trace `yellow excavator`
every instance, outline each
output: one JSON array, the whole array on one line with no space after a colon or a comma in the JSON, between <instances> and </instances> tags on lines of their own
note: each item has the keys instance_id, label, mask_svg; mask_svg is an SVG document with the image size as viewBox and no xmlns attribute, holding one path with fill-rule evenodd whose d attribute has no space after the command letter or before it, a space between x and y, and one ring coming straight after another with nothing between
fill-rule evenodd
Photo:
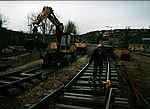
<instances>
[{"instance_id":1,"label":"yellow excavator","mask_svg":"<svg viewBox=\"0 0 150 109\"><path fill-rule=\"evenodd\" d=\"M59 21L54 14L53 9L50 7L44 6L42 11L37 17L34 23L33 24L33 38L29 40L28 39L28 44L32 44L30 45L28 45L30 50L34 48L35 46L40 53L43 60L43 64L44 66L51 65L55 66L70 65L75 59L76 61L76 52L75 41L75 37L69 33L63 33L63 23L59 22ZM38 27L43 20L45 19L48 18L56 27L56 33L54 38L52 38L54 39L48 42L50 43L46 43L40 40L39 41L38 34Z\"/></svg>"},{"instance_id":2,"label":"yellow excavator","mask_svg":"<svg viewBox=\"0 0 150 109\"><path fill-rule=\"evenodd\" d=\"M75 46L77 47L77 51L78 55L82 55L87 54L87 46L85 40L82 38L78 38L80 37L76 38Z\"/></svg>"}]
</instances>

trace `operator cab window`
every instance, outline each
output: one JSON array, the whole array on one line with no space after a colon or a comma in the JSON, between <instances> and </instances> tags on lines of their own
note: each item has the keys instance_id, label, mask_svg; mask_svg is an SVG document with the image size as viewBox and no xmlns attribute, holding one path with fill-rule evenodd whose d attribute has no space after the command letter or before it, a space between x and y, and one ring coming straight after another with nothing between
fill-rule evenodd
<instances>
[{"instance_id":1,"label":"operator cab window","mask_svg":"<svg viewBox=\"0 0 150 109\"><path fill-rule=\"evenodd\" d=\"M64 46L70 46L70 44L71 36L69 35L64 34L61 39L61 44L59 45Z\"/></svg>"}]
</instances>

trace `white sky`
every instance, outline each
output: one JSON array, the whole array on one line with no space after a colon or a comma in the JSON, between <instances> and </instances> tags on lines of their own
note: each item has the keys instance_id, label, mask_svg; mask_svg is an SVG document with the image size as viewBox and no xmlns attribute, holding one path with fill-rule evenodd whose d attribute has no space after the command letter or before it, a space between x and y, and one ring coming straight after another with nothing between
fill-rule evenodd
<instances>
[{"instance_id":1,"label":"white sky","mask_svg":"<svg viewBox=\"0 0 150 109\"><path fill-rule=\"evenodd\" d=\"M55 14L59 17L59 21L65 24L69 20L73 21L77 26L78 28L79 33L85 33L91 31L107 29L111 29L109 28L105 26L109 26L113 27L112 29L119 28L125 28L129 26L131 27L129 28L148 28L150 25L150 1L0 1L0 13L1 13L7 18L9 23L9 24L5 26L9 29L27 32L27 27L27 15L30 13L35 12L33 13L41 12L44 6L48 6L53 8Z\"/></svg>"}]
</instances>

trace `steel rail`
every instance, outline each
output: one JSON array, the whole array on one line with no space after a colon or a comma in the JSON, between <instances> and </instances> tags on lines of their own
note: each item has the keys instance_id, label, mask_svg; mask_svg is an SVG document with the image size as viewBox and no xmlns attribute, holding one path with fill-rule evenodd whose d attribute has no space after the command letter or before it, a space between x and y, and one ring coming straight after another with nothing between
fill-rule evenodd
<instances>
[{"instance_id":1,"label":"steel rail","mask_svg":"<svg viewBox=\"0 0 150 109\"><path fill-rule=\"evenodd\" d=\"M49 94L45 97L40 100L40 101L33 105L29 107L25 108L26 109L41 109L43 104L46 104L48 101L51 105L52 102L53 104L53 102L57 97L58 99L58 95L59 97L63 96L64 92L69 89L74 82L76 82L76 81L81 74L89 65L90 64L86 64L72 79L65 85L60 86L60 87L53 92Z\"/></svg>"},{"instance_id":2,"label":"steel rail","mask_svg":"<svg viewBox=\"0 0 150 109\"><path fill-rule=\"evenodd\" d=\"M61 97L63 92L64 92L64 85L61 86L57 89L51 93L40 100L40 101L28 108L26 109L42 109L46 103L52 103L52 101L56 100L57 97Z\"/></svg>"},{"instance_id":3,"label":"steel rail","mask_svg":"<svg viewBox=\"0 0 150 109\"><path fill-rule=\"evenodd\" d=\"M113 89L111 88L110 87L108 98L105 109L110 109L111 101L112 93Z\"/></svg>"},{"instance_id":4,"label":"steel rail","mask_svg":"<svg viewBox=\"0 0 150 109\"><path fill-rule=\"evenodd\" d=\"M30 80L34 78L38 77L42 75L42 72L36 72L34 71L39 71L37 70L41 69L41 65L40 67L37 67L24 72L19 71L17 72L11 73L13 74L3 75L4 76L0 77L1 83L4 83L6 81L10 81L10 82L3 84L0 86L0 94L3 95L8 96L9 95L7 91L8 90L12 88L15 88L19 90L19 88L17 86L22 84L24 82L28 82L28 80ZM19 77L17 79L11 80L11 77L16 78L14 77ZM29 73L31 72L35 72L36 73Z\"/></svg>"},{"instance_id":5,"label":"steel rail","mask_svg":"<svg viewBox=\"0 0 150 109\"><path fill-rule=\"evenodd\" d=\"M87 64L75 75L71 81L69 81L69 83L65 85L65 90L69 89L73 83L75 83L77 79L83 72L84 70L85 72L85 69L90 65L88 64Z\"/></svg>"},{"instance_id":6,"label":"steel rail","mask_svg":"<svg viewBox=\"0 0 150 109\"><path fill-rule=\"evenodd\" d=\"M7 84L0 86L0 89L7 88L7 87L10 87L12 85L12 86L20 82L27 80L28 78L32 78L39 75L40 73L37 73L32 75L28 77L25 77L19 80L17 80ZM6 76L5 74L4 77L1 77L4 78L5 77L17 76L18 74L21 74L21 73L28 73L28 72L32 72L41 68L41 67L38 67L24 72L17 72L17 74L16 73L11 74L11 76L9 75ZM0 79L1 79L1 78Z\"/></svg>"},{"instance_id":7,"label":"steel rail","mask_svg":"<svg viewBox=\"0 0 150 109\"><path fill-rule=\"evenodd\" d=\"M111 79L109 78L110 74L110 63L108 59L107 70L107 75L106 80L107 80Z\"/></svg>"},{"instance_id":8,"label":"steel rail","mask_svg":"<svg viewBox=\"0 0 150 109\"><path fill-rule=\"evenodd\" d=\"M113 87L111 88L109 87L106 91L104 88L104 86L99 86L98 80L96 83L97 84L92 86L95 87L97 87L97 89L95 88L91 89L89 84L88 83L91 73L93 73L92 70L93 68L87 64L86 64L66 85L62 85L59 89L57 89L53 92L48 94L42 98L35 104L28 104L26 108L20 108L23 109L38 109L51 107L55 109L61 107L65 108L65 106L69 106L70 109L76 107L75 109L80 108L82 108L83 109L84 107L89 109L94 108L101 108L108 109L112 108L114 102L115 104L115 99L113 95L113 89L119 90L118 89ZM110 69L108 70L104 73L109 73L106 75L108 75L110 76L108 76L104 75L103 74L104 80L104 82L106 78L108 79L112 79L110 78L111 68L111 61L107 63L106 64L106 68ZM105 92L103 93L104 90ZM102 92L100 92L101 90Z\"/></svg>"},{"instance_id":9,"label":"steel rail","mask_svg":"<svg viewBox=\"0 0 150 109\"><path fill-rule=\"evenodd\" d=\"M140 107L141 103L140 99L136 92L133 82L127 72L127 69L123 63L122 62L122 66L124 70L123 74L124 73L125 74L129 85L132 91L134 96L136 99L136 100L133 101L137 103L135 103L136 107Z\"/></svg>"},{"instance_id":10,"label":"steel rail","mask_svg":"<svg viewBox=\"0 0 150 109\"><path fill-rule=\"evenodd\" d=\"M134 96L136 99L134 100L135 104L136 107L140 109L141 109L142 105L142 103L143 101L145 105L144 106L144 107L149 108L150 108L150 107L149 103L145 100L141 93L139 92L137 88L135 88L135 86L131 78L128 73L129 72L123 63L122 62L122 67L124 70L124 72L123 72L126 79L127 80L130 87L132 91Z\"/></svg>"}]
</instances>

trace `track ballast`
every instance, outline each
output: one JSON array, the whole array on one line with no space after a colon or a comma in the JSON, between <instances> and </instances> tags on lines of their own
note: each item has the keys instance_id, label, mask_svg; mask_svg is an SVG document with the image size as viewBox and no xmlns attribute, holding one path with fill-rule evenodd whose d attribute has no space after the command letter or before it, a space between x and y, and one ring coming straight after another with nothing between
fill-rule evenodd
<instances>
[{"instance_id":1,"label":"track ballast","mask_svg":"<svg viewBox=\"0 0 150 109\"><path fill-rule=\"evenodd\" d=\"M112 108L119 109L129 109L130 107L127 98L124 98L119 88L119 81L117 76L117 72L115 67L114 62L112 59L107 59L104 64L103 71L102 75L101 76L99 80L98 76L96 82L93 82L92 78L93 69L93 65L86 64L68 83L63 85L53 92L45 92L42 98L34 104L26 104L22 109L70 109L100 109L98 108L105 109L114 109Z\"/></svg>"}]
</instances>

